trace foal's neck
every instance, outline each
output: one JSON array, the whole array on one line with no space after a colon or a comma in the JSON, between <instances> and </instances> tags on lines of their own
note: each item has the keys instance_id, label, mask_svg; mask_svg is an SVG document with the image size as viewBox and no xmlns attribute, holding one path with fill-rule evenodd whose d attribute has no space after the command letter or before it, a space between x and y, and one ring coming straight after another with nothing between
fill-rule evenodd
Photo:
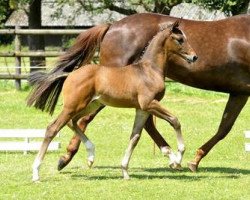
<instances>
[{"instance_id":1,"label":"foal's neck","mask_svg":"<svg viewBox=\"0 0 250 200\"><path fill-rule=\"evenodd\" d=\"M169 32L163 31L161 31L153 38L142 57L141 62L150 62L151 66L157 68L157 70L161 69L160 70L163 74L165 70L166 59L166 55L164 47L164 43L169 34Z\"/></svg>"}]
</instances>

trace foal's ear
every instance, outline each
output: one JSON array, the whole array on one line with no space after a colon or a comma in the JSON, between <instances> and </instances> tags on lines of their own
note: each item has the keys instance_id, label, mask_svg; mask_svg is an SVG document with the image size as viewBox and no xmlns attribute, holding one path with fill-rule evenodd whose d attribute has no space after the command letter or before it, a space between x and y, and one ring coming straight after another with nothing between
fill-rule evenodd
<instances>
[{"instance_id":1,"label":"foal's ear","mask_svg":"<svg viewBox=\"0 0 250 200\"><path fill-rule=\"evenodd\" d=\"M183 18L176 20L172 25L171 23L170 30L171 32L175 32L173 31L178 28L180 23L182 19Z\"/></svg>"},{"instance_id":2,"label":"foal's ear","mask_svg":"<svg viewBox=\"0 0 250 200\"><path fill-rule=\"evenodd\" d=\"M179 27L180 21L179 19L175 21L172 25L173 28L175 28Z\"/></svg>"},{"instance_id":3,"label":"foal's ear","mask_svg":"<svg viewBox=\"0 0 250 200\"><path fill-rule=\"evenodd\" d=\"M171 23L167 22L169 23L164 23L160 24L160 31L162 31L166 29L167 29L171 32L175 32L173 31L178 28L180 23L181 23L182 18L178 19L173 23Z\"/></svg>"}]
</instances>

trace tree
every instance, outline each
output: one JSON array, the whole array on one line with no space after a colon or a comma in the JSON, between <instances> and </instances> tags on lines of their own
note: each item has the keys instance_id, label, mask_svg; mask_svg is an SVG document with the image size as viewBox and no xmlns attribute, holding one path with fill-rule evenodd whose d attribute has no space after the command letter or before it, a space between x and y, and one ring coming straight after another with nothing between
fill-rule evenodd
<instances>
[{"instance_id":1,"label":"tree","mask_svg":"<svg viewBox=\"0 0 250 200\"><path fill-rule=\"evenodd\" d=\"M3 24L11 13L12 11L13 10L9 7L9 3L8 0L4 0L0 2L0 26L3 26Z\"/></svg>"},{"instance_id":2,"label":"tree","mask_svg":"<svg viewBox=\"0 0 250 200\"><path fill-rule=\"evenodd\" d=\"M230 14L235 15L239 14L246 13L250 1L248 0L189 0L186 2L192 2L192 3L200 5L210 9L214 9L223 11L226 14Z\"/></svg>"},{"instance_id":3,"label":"tree","mask_svg":"<svg viewBox=\"0 0 250 200\"><path fill-rule=\"evenodd\" d=\"M29 16L28 14L29 29L40 29L41 27L41 0L33 0L32 3L29 4ZM44 35L30 35L29 38L29 50L34 51L38 51L36 50L42 51L46 50L45 49ZM30 60L30 65L33 66L45 66L45 61L46 63L45 57L31 57ZM38 69L35 69L29 68L32 70L30 71L34 71Z\"/></svg>"},{"instance_id":4,"label":"tree","mask_svg":"<svg viewBox=\"0 0 250 200\"><path fill-rule=\"evenodd\" d=\"M0 1L0 28L3 28L4 26L4 24L10 15L12 11L12 10L9 5L9 1L7 0L2 0L4 1ZM10 42L12 37L9 35L1 35L0 40L0 42L1 44Z\"/></svg>"},{"instance_id":5,"label":"tree","mask_svg":"<svg viewBox=\"0 0 250 200\"><path fill-rule=\"evenodd\" d=\"M93 12L101 12L105 9L108 9L112 11L115 11L122 14L127 15L138 13L137 9L139 6L143 8L144 11L151 12L166 14L169 14L172 7L184 1L182 0L126 0L128 1L120 0L67 0L55 0L58 6L57 8L58 10L57 16L59 16L63 6L66 4L68 4L72 6L77 2L77 3L82 6L78 9L78 12L85 10Z\"/></svg>"},{"instance_id":6,"label":"tree","mask_svg":"<svg viewBox=\"0 0 250 200\"><path fill-rule=\"evenodd\" d=\"M173 6L177 5L183 2L192 3L200 5L206 8L220 10L227 14L231 14L236 15L236 14L245 13L247 9L249 4L249 0L129 0L125 1L121 0L90 0L55 0L58 4L58 17L60 14L60 10L65 4L69 4L73 6L76 1L82 6L78 11L85 10L95 12L102 12L103 9L108 9L125 15L129 15L133 14L138 13L137 9L140 5L144 10L144 11L165 14L169 14Z\"/></svg>"},{"instance_id":7,"label":"tree","mask_svg":"<svg viewBox=\"0 0 250 200\"><path fill-rule=\"evenodd\" d=\"M9 2L11 7L14 9L24 9L26 13L28 16L28 21L29 29L40 29L41 27L41 11L42 1L40 0L10 0ZM44 51L45 49L44 36L42 35L31 35L28 37L29 45L29 50L32 51ZM45 57L30 57L30 66L45 66ZM31 73L32 72L38 69L36 68L30 68Z\"/></svg>"},{"instance_id":8,"label":"tree","mask_svg":"<svg viewBox=\"0 0 250 200\"><path fill-rule=\"evenodd\" d=\"M141 6L146 10L144 11L150 12L166 14L169 14L171 10L172 7L179 4L183 2L183 0L142 0L128 0L129 4L133 7L134 6ZM118 6L114 3L117 1L107 0L103 0L104 6L104 8L121 13L121 11L122 9L123 8ZM133 14L138 12L137 11L132 9L133 10L130 10L129 14ZM124 12L121 14L126 14L126 12ZM79 3L82 0L78 0ZM117 2L119 2L118 0Z\"/></svg>"}]
</instances>

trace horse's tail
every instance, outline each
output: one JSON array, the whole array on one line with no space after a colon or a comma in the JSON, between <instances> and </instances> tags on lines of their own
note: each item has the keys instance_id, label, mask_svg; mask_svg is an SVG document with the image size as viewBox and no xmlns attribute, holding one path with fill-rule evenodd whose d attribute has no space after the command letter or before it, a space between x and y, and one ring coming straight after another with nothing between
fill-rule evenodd
<instances>
[{"instance_id":1,"label":"horse's tail","mask_svg":"<svg viewBox=\"0 0 250 200\"><path fill-rule=\"evenodd\" d=\"M27 105L30 106L34 106L34 107L50 113L53 114L55 107L62 89L63 84L69 72L73 71L76 66L80 66L90 62L96 50L99 46L104 36L108 30L111 24L106 24L93 27L88 30L81 33L77 38L75 43L64 55L60 56L56 67L49 72L36 72L31 74L29 78L30 83L35 86L34 87L27 99Z\"/></svg>"}]
</instances>

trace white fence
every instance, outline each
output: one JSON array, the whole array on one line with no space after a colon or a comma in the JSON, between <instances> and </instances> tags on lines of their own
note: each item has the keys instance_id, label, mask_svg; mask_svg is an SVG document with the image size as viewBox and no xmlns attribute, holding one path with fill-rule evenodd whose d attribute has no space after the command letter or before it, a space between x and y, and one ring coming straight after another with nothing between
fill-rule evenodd
<instances>
[{"instance_id":1,"label":"white fence","mask_svg":"<svg viewBox=\"0 0 250 200\"><path fill-rule=\"evenodd\" d=\"M25 155L28 151L32 151L39 150L42 142L40 141L31 141L31 139L38 138L44 138L46 130L42 129L0 129L0 139L4 139L4 141L0 140L0 151L23 151ZM49 146L48 150L58 150L60 147L60 142L51 142ZM15 138L21 138L24 140L22 141L16 141Z\"/></svg>"}]
</instances>

